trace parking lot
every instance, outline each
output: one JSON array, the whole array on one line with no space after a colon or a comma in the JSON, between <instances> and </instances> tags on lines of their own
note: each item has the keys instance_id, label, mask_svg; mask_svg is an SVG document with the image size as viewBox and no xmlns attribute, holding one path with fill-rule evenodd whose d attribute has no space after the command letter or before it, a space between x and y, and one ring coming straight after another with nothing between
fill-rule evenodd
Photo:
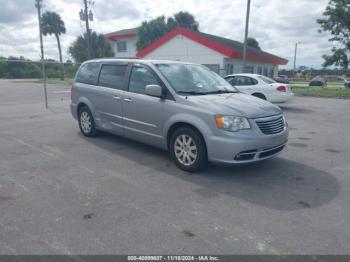
<instances>
[{"instance_id":1,"label":"parking lot","mask_svg":"<svg viewBox=\"0 0 350 262\"><path fill-rule=\"evenodd\" d=\"M345 254L350 250L350 100L296 97L293 101L281 106L290 125L290 136L288 148L276 158L252 165L225 167L210 166L200 173L190 174L177 169L169 158L167 152L107 134L88 139L80 134L77 123L71 116L69 110L69 86L48 85L49 109L45 110L41 85L20 81L0 80L0 254L132 254L136 251L140 254Z\"/></svg>"}]
</instances>

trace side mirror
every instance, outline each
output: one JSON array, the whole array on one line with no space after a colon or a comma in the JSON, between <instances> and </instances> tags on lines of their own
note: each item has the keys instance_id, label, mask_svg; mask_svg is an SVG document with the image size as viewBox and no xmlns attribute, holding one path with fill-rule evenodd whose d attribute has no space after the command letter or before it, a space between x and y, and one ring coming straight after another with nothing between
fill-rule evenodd
<instances>
[{"instance_id":1,"label":"side mirror","mask_svg":"<svg viewBox=\"0 0 350 262\"><path fill-rule=\"evenodd\" d=\"M163 95L163 88L161 86L153 84L145 86L145 94L150 96L157 97L161 98Z\"/></svg>"}]
</instances>

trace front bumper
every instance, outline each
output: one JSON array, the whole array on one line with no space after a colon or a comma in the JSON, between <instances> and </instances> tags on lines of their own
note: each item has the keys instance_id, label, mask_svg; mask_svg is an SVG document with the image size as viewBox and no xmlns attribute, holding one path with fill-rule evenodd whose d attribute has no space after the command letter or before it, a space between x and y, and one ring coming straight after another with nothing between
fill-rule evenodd
<instances>
[{"instance_id":1,"label":"front bumper","mask_svg":"<svg viewBox=\"0 0 350 262\"><path fill-rule=\"evenodd\" d=\"M208 160L212 162L216 162L230 164L246 163L255 162L270 158L275 156L283 150L287 143L288 139L288 128L278 134L271 135L257 134L254 135L254 131L247 134L240 135L239 132L231 135L223 136L212 136L207 139Z\"/></svg>"}]
</instances>

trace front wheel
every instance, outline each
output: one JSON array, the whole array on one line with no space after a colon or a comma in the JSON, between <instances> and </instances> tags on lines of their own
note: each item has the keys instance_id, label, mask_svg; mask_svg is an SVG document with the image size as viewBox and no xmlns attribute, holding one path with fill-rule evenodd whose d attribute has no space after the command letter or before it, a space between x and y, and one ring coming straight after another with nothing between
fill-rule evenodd
<instances>
[{"instance_id":1,"label":"front wheel","mask_svg":"<svg viewBox=\"0 0 350 262\"><path fill-rule=\"evenodd\" d=\"M78 119L79 123L79 127L83 135L89 137L93 137L97 135L97 131L95 127L95 123L92 115L88 107L84 106L79 110Z\"/></svg>"},{"instance_id":2,"label":"front wheel","mask_svg":"<svg viewBox=\"0 0 350 262\"><path fill-rule=\"evenodd\" d=\"M174 160L175 164L181 169L185 171L192 172L198 171L204 167L207 162L207 155L206 150L205 143L203 139L198 132L191 128L187 127L180 127L175 131L171 137L170 144L170 151L171 155Z\"/></svg>"}]
</instances>

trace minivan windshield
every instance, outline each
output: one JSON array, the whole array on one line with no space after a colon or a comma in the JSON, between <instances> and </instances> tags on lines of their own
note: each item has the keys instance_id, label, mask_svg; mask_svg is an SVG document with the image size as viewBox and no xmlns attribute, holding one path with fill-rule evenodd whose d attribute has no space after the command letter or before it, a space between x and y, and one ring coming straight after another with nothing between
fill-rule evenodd
<instances>
[{"instance_id":1,"label":"minivan windshield","mask_svg":"<svg viewBox=\"0 0 350 262\"><path fill-rule=\"evenodd\" d=\"M225 80L217 74L204 66L192 64L179 64L175 63L173 64L156 64L156 66L163 75L168 81L176 92L181 95L203 95L210 94L231 93L235 93L239 91L233 87Z\"/></svg>"}]
</instances>

